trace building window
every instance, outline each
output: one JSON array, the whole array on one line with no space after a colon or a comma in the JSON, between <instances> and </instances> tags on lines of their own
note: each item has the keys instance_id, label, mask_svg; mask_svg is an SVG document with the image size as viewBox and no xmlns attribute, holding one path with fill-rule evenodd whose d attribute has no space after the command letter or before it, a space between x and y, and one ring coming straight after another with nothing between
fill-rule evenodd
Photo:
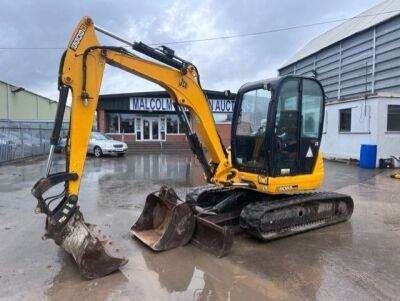
<instances>
[{"instance_id":1,"label":"building window","mask_svg":"<svg viewBox=\"0 0 400 301\"><path fill-rule=\"evenodd\" d=\"M177 115L168 115L167 118L167 133L170 134L178 134L178 119Z\"/></svg>"},{"instance_id":2,"label":"building window","mask_svg":"<svg viewBox=\"0 0 400 301\"><path fill-rule=\"evenodd\" d=\"M231 123L232 119L232 117L233 113L213 113L213 115L214 119L217 124L220 123Z\"/></svg>"},{"instance_id":3,"label":"building window","mask_svg":"<svg viewBox=\"0 0 400 301\"><path fill-rule=\"evenodd\" d=\"M129 113L123 113L121 114L120 115L120 133L134 133L135 130L134 115Z\"/></svg>"},{"instance_id":4,"label":"building window","mask_svg":"<svg viewBox=\"0 0 400 301\"><path fill-rule=\"evenodd\" d=\"M387 125L387 131L400 131L400 105L388 105Z\"/></svg>"},{"instance_id":5,"label":"building window","mask_svg":"<svg viewBox=\"0 0 400 301\"><path fill-rule=\"evenodd\" d=\"M339 132L351 132L351 108L347 108L349 109L343 109L339 110Z\"/></svg>"},{"instance_id":6,"label":"building window","mask_svg":"<svg viewBox=\"0 0 400 301\"><path fill-rule=\"evenodd\" d=\"M180 121L179 119L178 125L178 129L180 134L185 134L185 126L184 124L180 122Z\"/></svg>"},{"instance_id":7,"label":"building window","mask_svg":"<svg viewBox=\"0 0 400 301\"><path fill-rule=\"evenodd\" d=\"M119 133L119 114L115 113L106 113L106 132L111 133Z\"/></svg>"},{"instance_id":8,"label":"building window","mask_svg":"<svg viewBox=\"0 0 400 301\"><path fill-rule=\"evenodd\" d=\"M185 130L184 126L180 121L177 115L175 114L171 114L166 116L167 130L167 134L185 134ZM187 115L189 123L190 123L190 116Z\"/></svg>"}]
</instances>

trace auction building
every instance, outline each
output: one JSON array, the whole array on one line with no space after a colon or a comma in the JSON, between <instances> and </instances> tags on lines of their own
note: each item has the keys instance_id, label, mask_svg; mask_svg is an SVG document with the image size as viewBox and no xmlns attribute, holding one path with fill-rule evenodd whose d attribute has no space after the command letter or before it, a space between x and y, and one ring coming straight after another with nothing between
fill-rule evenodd
<instances>
[{"instance_id":1,"label":"auction building","mask_svg":"<svg viewBox=\"0 0 400 301\"><path fill-rule=\"evenodd\" d=\"M153 92L141 92L117 94L100 95L97 113L97 126L99 131L104 132L116 139L126 142L131 150L174 150L189 149L189 145L186 138L183 127L179 120L174 108L172 99L166 91L157 91ZM228 94L224 92L204 90L208 100L219 133L223 142L226 147L230 145L230 132L232 115L233 111L235 94ZM194 129L193 119L189 112L187 112L188 117L192 128Z\"/></svg>"}]
</instances>

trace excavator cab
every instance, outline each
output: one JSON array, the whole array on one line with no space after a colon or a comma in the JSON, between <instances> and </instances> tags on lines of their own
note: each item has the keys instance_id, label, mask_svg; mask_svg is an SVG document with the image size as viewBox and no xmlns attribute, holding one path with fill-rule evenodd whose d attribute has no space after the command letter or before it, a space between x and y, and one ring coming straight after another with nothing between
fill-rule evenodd
<instances>
[{"instance_id":1,"label":"excavator cab","mask_svg":"<svg viewBox=\"0 0 400 301\"><path fill-rule=\"evenodd\" d=\"M238 170L275 177L301 175L312 173L317 160L322 132L324 107L324 97L323 90L319 82L312 78L289 76L276 79L261 81L244 85L238 92L235 107L232 124L232 163Z\"/></svg>"}]
</instances>

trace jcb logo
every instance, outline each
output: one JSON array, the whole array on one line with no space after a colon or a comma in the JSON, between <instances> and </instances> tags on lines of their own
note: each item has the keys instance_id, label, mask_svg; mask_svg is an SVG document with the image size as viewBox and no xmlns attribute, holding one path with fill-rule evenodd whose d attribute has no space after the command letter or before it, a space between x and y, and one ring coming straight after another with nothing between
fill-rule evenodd
<instances>
[{"instance_id":1,"label":"jcb logo","mask_svg":"<svg viewBox=\"0 0 400 301\"><path fill-rule=\"evenodd\" d=\"M87 26L83 25L81 25L70 46L70 50L71 49L75 51L76 51L79 46L80 43L83 38L84 35L87 29Z\"/></svg>"},{"instance_id":2,"label":"jcb logo","mask_svg":"<svg viewBox=\"0 0 400 301\"><path fill-rule=\"evenodd\" d=\"M184 79L185 78L181 77L179 82L179 86L185 88L186 89L188 84L187 83Z\"/></svg>"}]
</instances>

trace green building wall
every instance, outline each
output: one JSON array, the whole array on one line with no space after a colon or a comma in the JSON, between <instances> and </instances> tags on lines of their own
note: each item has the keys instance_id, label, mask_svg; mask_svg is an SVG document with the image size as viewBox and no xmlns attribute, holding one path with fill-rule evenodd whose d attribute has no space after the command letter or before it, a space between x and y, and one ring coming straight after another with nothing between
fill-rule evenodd
<instances>
[{"instance_id":1,"label":"green building wall","mask_svg":"<svg viewBox=\"0 0 400 301\"><path fill-rule=\"evenodd\" d=\"M57 102L31 92L25 90L17 91L15 90L19 88L1 81L0 82L0 120L24 120L53 121L57 110ZM64 120L69 122L70 109L68 106L65 111Z\"/></svg>"}]
</instances>

